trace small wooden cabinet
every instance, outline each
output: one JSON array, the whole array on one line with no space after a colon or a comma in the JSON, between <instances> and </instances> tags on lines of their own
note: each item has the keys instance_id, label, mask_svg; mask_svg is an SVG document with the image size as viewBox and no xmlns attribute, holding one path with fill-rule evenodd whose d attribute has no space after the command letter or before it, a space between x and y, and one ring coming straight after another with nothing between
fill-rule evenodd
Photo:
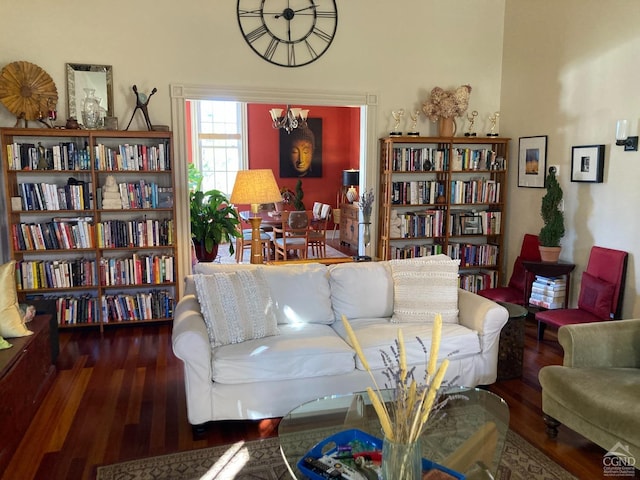
<instances>
[{"instance_id":1,"label":"small wooden cabinet","mask_svg":"<svg viewBox=\"0 0 640 480\"><path fill-rule=\"evenodd\" d=\"M349 204L344 203L340 207L341 212L340 223L340 240L341 244L350 246L351 248L358 249L359 231L359 209L357 205Z\"/></svg>"},{"instance_id":2,"label":"small wooden cabinet","mask_svg":"<svg viewBox=\"0 0 640 480\"><path fill-rule=\"evenodd\" d=\"M0 429L3 433L3 440L0 446L0 477L10 461L35 414L42 400L50 387L54 377L55 369L52 360L50 336L50 315L39 315L27 326L35 334L29 336L7 340L14 346L8 349L0 351L0 406Z\"/></svg>"}]
</instances>

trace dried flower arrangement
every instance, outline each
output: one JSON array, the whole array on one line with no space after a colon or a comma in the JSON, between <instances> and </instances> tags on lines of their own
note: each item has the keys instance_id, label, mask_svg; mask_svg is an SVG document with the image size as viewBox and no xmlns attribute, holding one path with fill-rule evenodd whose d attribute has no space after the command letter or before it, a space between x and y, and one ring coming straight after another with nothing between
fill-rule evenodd
<instances>
[{"instance_id":1,"label":"dried flower arrangement","mask_svg":"<svg viewBox=\"0 0 640 480\"><path fill-rule=\"evenodd\" d=\"M463 85L453 90L446 91L439 87L434 87L431 92L429 99L423 103L422 109L426 116L432 121L436 121L441 118L450 118L460 116L466 112L472 87L469 85Z\"/></svg>"},{"instance_id":2,"label":"dried flower arrangement","mask_svg":"<svg viewBox=\"0 0 640 480\"><path fill-rule=\"evenodd\" d=\"M387 354L383 354L387 368L387 377L389 381L395 384L395 400L387 404L384 400L382 392L378 386L356 336L346 317L342 315L342 320L349 339L360 360L372 379L375 389L371 387L366 388L368 395L377 414L385 436L388 440L398 443L414 443L423 432L432 412L438 410L444 406L444 401L439 400L439 390L449 363L448 359L443 360L436 372L442 325L442 317L438 314L435 318L424 385L418 385L413 375L413 370L407 370L406 355L403 335L401 329L398 329L396 345L397 351L392 349L395 361Z\"/></svg>"},{"instance_id":3,"label":"dried flower arrangement","mask_svg":"<svg viewBox=\"0 0 640 480\"><path fill-rule=\"evenodd\" d=\"M359 207L362 212L364 222L369 222L371 216L373 203L375 198L374 194L373 189L369 189L364 191L361 196L359 202Z\"/></svg>"}]
</instances>

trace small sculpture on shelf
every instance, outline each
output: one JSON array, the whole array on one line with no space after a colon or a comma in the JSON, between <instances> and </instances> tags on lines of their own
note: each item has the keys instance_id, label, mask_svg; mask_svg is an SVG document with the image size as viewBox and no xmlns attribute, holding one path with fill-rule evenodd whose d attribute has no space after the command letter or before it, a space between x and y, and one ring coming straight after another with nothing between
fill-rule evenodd
<instances>
[{"instance_id":1,"label":"small sculpture on shelf","mask_svg":"<svg viewBox=\"0 0 640 480\"><path fill-rule=\"evenodd\" d=\"M489 133L487 133L487 136L492 137L498 137L499 133L496 132L497 124L500 114L499 112L496 112L489 116L489 120L491 124Z\"/></svg>"},{"instance_id":2,"label":"small sculpture on shelf","mask_svg":"<svg viewBox=\"0 0 640 480\"><path fill-rule=\"evenodd\" d=\"M122 205L118 187L114 176L108 175L102 190L102 209L122 209Z\"/></svg>"},{"instance_id":3,"label":"small sculpture on shelf","mask_svg":"<svg viewBox=\"0 0 640 480\"><path fill-rule=\"evenodd\" d=\"M474 110L471 113L467 114L467 119L469 122L468 129L467 127L467 132L465 132L465 136L469 137L472 136L474 137L477 136L476 132L474 131L476 118L478 115L478 111Z\"/></svg>"},{"instance_id":4,"label":"small sculpture on shelf","mask_svg":"<svg viewBox=\"0 0 640 480\"><path fill-rule=\"evenodd\" d=\"M153 128L150 120L148 112L148 105L151 98L158 90L154 87L148 97L143 93L139 93L136 85L133 85L132 89L136 96L136 106L133 112L130 120L125 130L128 130L134 117L139 108L142 112L148 129L150 132Z\"/></svg>"},{"instance_id":5,"label":"small sculpture on shelf","mask_svg":"<svg viewBox=\"0 0 640 480\"><path fill-rule=\"evenodd\" d=\"M400 136L403 134L402 133L399 129L401 120L405 113L404 109L398 109L400 110L396 110L392 111L392 116L394 120L394 124L393 131L390 132L390 136Z\"/></svg>"},{"instance_id":6,"label":"small sculpture on shelf","mask_svg":"<svg viewBox=\"0 0 640 480\"><path fill-rule=\"evenodd\" d=\"M419 136L419 133L417 129L417 124L420 114L420 110L414 110L416 111L411 111L409 115L412 121L411 126L407 134L409 136Z\"/></svg>"}]
</instances>

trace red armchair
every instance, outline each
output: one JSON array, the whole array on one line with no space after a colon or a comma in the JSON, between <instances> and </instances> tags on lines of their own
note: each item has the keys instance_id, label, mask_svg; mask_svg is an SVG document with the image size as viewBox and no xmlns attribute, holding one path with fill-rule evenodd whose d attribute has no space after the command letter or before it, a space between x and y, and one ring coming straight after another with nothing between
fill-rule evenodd
<instances>
[{"instance_id":1,"label":"red armchair","mask_svg":"<svg viewBox=\"0 0 640 480\"><path fill-rule=\"evenodd\" d=\"M521 248L520 254L515 260L512 273L507 287L498 287L485 289L478 292L478 294L486 298L496 301L525 305L525 297L526 273L521 260L541 261L540 254L538 249L539 243L537 235L525 234Z\"/></svg>"},{"instance_id":2,"label":"red armchair","mask_svg":"<svg viewBox=\"0 0 640 480\"><path fill-rule=\"evenodd\" d=\"M578 308L546 310L536 313L535 317L538 322L538 340L542 340L546 326L550 325L556 328L564 325L621 319L628 253L623 251L594 246L591 250L587 267L582 276L580 291L578 302Z\"/></svg>"}]
</instances>

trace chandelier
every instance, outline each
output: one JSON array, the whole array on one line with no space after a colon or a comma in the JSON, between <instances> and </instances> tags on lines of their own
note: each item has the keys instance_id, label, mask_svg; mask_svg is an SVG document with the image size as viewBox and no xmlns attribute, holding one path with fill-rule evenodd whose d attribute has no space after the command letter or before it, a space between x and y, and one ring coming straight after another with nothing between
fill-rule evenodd
<instances>
[{"instance_id":1,"label":"chandelier","mask_svg":"<svg viewBox=\"0 0 640 480\"><path fill-rule=\"evenodd\" d=\"M276 108L269 110L272 120L272 125L274 129L283 129L288 133L300 126L305 127L307 124L308 109L294 108L290 108L288 104L285 110Z\"/></svg>"}]
</instances>

